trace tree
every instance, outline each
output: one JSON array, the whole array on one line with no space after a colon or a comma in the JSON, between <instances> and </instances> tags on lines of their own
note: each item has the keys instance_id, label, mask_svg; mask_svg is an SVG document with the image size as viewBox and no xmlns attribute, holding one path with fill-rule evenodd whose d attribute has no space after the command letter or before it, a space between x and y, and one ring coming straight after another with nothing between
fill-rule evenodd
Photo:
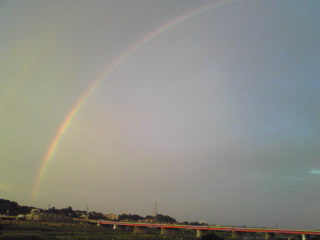
<instances>
[{"instance_id":1,"label":"tree","mask_svg":"<svg viewBox=\"0 0 320 240\"><path fill-rule=\"evenodd\" d=\"M169 223L173 223L177 221L173 218L167 215L157 214L157 222Z\"/></svg>"},{"instance_id":2,"label":"tree","mask_svg":"<svg viewBox=\"0 0 320 240\"><path fill-rule=\"evenodd\" d=\"M224 240L224 238L222 237L217 236L215 233L210 233L203 235L201 238L201 240Z\"/></svg>"},{"instance_id":3,"label":"tree","mask_svg":"<svg viewBox=\"0 0 320 240\"><path fill-rule=\"evenodd\" d=\"M197 221L193 222L190 222L189 225L191 225L195 226L202 225Z\"/></svg>"},{"instance_id":4,"label":"tree","mask_svg":"<svg viewBox=\"0 0 320 240\"><path fill-rule=\"evenodd\" d=\"M144 218L136 214L121 214L123 215L119 215L118 220L119 221L136 221L144 219Z\"/></svg>"},{"instance_id":5,"label":"tree","mask_svg":"<svg viewBox=\"0 0 320 240\"><path fill-rule=\"evenodd\" d=\"M106 219L106 217L101 213L93 211L94 212L90 212L89 217L89 219Z\"/></svg>"},{"instance_id":6,"label":"tree","mask_svg":"<svg viewBox=\"0 0 320 240\"><path fill-rule=\"evenodd\" d=\"M30 213L30 212L33 207L21 206L19 206L17 202L12 201L3 199L0 199L0 214L7 214L12 216L20 214L25 214Z\"/></svg>"}]
</instances>

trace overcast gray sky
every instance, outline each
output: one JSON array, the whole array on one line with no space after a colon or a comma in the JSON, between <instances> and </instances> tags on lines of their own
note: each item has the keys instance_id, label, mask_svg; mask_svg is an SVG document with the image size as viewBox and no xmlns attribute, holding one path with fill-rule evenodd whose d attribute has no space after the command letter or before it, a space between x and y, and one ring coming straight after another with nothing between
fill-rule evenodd
<instances>
[{"instance_id":1,"label":"overcast gray sky","mask_svg":"<svg viewBox=\"0 0 320 240\"><path fill-rule=\"evenodd\" d=\"M58 208L70 206L82 210L88 205L93 210L105 213L133 213L144 215L153 214L154 202L158 201L158 212L171 216L181 221L205 221L214 224L320 229L320 148L319 144L320 128L320 1L249 1L130 0L98 1L11 1L0 1L0 198L14 200L21 204L45 208L50 204ZM141 42L166 23L166 29L128 54L103 80L82 105L59 139L59 143L48 163L35 197L31 197L41 166L57 132L74 106L101 74L135 43ZM175 19L187 16L184 21L174 23ZM206 10L193 14L199 7Z\"/></svg>"}]
</instances>

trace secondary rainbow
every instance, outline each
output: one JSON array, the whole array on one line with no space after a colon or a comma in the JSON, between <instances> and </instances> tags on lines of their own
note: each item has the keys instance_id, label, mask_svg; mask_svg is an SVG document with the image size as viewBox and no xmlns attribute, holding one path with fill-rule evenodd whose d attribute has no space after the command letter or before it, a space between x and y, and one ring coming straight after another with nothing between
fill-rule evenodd
<instances>
[{"instance_id":1,"label":"secondary rainbow","mask_svg":"<svg viewBox=\"0 0 320 240\"><path fill-rule=\"evenodd\" d=\"M173 28L183 22L187 20L205 12L231 3L238 0L223 0L221 1L215 1L208 4L202 5L168 21L158 27L154 30L145 35L122 52L116 57L88 88L81 97L74 105L62 123L51 142L44 157L34 182L31 195L31 200L35 199L39 191L41 183L43 179L49 164L52 159L55 152L64 133L68 127L71 123L73 119L85 102L87 98L91 96L100 83L106 79L110 73L118 67L135 52L151 41L158 36L168 30Z\"/></svg>"}]
</instances>

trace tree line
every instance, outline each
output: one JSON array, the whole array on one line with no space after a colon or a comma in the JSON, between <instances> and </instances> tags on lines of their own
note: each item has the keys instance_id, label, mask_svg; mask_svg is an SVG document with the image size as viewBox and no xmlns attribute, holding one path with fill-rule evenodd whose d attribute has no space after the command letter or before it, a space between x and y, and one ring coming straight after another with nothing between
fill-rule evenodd
<instances>
[{"instance_id":1,"label":"tree line","mask_svg":"<svg viewBox=\"0 0 320 240\"><path fill-rule=\"evenodd\" d=\"M71 206L70 207L59 209L52 207L44 210L39 208L41 212L48 213L59 214L63 214L68 217L76 218L80 218L88 215L88 219L101 219L108 220L106 216L102 213L94 211L87 213L87 211L77 210L73 210ZM0 214L4 215L15 216L22 214L28 214L36 207L28 206L21 206L16 202L4 199L0 199ZM149 215L145 217L143 217L137 214L122 214L118 216L118 221L151 221L165 223L173 223L177 221L175 219L167 215L157 214L157 217Z\"/></svg>"},{"instance_id":2,"label":"tree line","mask_svg":"<svg viewBox=\"0 0 320 240\"><path fill-rule=\"evenodd\" d=\"M2 199L0 199L0 214L5 215L15 216L19 214L26 214L30 213L31 209L35 208L33 207L25 206L21 206L16 202L8 200Z\"/></svg>"},{"instance_id":3,"label":"tree line","mask_svg":"<svg viewBox=\"0 0 320 240\"><path fill-rule=\"evenodd\" d=\"M162 223L172 223L177 222L175 219L167 215L157 214L157 216L154 216L148 215L145 217L140 216L136 214L122 214L118 216L118 221L150 221Z\"/></svg>"}]
</instances>

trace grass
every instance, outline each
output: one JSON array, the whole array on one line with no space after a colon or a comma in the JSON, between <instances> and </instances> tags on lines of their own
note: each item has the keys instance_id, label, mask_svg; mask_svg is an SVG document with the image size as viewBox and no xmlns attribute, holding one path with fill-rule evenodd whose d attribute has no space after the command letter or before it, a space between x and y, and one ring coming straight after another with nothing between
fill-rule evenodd
<instances>
[{"instance_id":1,"label":"grass","mask_svg":"<svg viewBox=\"0 0 320 240\"><path fill-rule=\"evenodd\" d=\"M128 230L112 229L113 228L92 226L88 227L82 226L68 226L30 225L19 225L11 224L9 225L2 225L2 229L0 233L0 240L19 240L23 239L30 240L46 240L44 239L69 240L171 240L182 239L186 240L196 239L196 233L193 231L176 231L173 235L167 236L160 235L160 229L149 229L148 233L142 234L143 233L134 234L132 229ZM1 230L1 223L0 228Z\"/></svg>"}]
</instances>

